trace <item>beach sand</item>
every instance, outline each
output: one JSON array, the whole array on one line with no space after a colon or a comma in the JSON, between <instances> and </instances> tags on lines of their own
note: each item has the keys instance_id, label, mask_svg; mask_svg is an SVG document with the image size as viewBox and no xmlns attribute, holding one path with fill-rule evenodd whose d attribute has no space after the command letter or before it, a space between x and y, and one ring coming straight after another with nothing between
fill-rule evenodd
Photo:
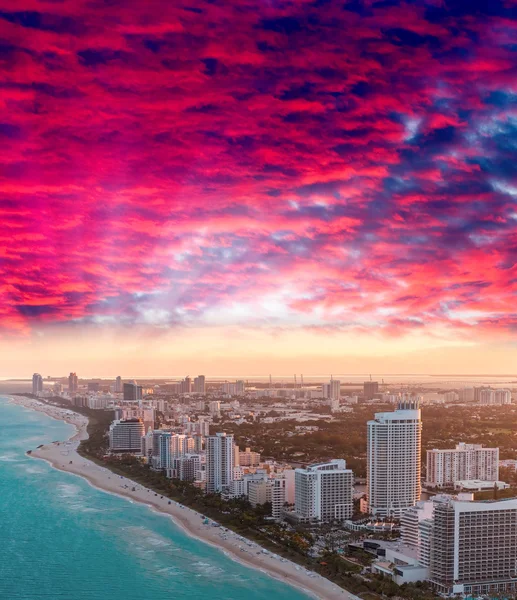
<instances>
[{"instance_id":1,"label":"beach sand","mask_svg":"<svg viewBox=\"0 0 517 600\"><path fill-rule=\"evenodd\" d=\"M88 418L69 409L48 405L34 399L16 396L10 398L11 402L43 413L53 418L65 421L75 427L76 433L66 441L55 442L31 450L30 456L45 460L57 469L75 474L84 478L93 486L107 492L116 494L147 505L160 512L168 515L188 534L221 549L231 558L249 567L256 568L321 600L353 600L358 598L319 575L263 549L257 544L225 528L205 524L201 514L168 498L160 496L127 478L115 474L108 469L90 461L77 453L80 441L88 437L87 430Z\"/></svg>"}]
</instances>

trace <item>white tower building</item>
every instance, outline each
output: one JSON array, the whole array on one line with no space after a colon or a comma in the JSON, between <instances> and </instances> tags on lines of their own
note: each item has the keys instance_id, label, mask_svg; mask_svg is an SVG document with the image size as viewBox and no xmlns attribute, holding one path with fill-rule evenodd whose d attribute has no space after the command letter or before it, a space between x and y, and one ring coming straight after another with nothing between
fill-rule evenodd
<instances>
[{"instance_id":1,"label":"white tower building","mask_svg":"<svg viewBox=\"0 0 517 600\"><path fill-rule=\"evenodd\" d=\"M371 514L386 517L400 518L405 510L415 505L420 498L421 490L421 412L416 401L405 401L400 403L398 409L393 412L375 413L375 419L367 422L367 467L368 509Z\"/></svg>"},{"instance_id":2,"label":"white tower building","mask_svg":"<svg viewBox=\"0 0 517 600\"><path fill-rule=\"evenodd\" d=\"M228 435L225 433L216 433L216 435L207 436L205 441L206 455L206 493L218 493L229 487L233 478L234 460L234 440L233 435Z\"/></svg>"}]
</instances>

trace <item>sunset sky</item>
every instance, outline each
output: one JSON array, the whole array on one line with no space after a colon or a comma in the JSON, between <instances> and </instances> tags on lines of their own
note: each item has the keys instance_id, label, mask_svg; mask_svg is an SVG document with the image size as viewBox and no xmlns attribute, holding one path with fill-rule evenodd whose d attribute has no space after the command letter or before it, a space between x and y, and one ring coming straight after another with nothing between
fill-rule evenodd
<instances>
[{"instance_id":1,"label":"sunset sky","mask_svg":"<svg viewBox=\"0 0 517 600\"><path fill-rule=\"evenodd\" d=\"M74 371L81 375L143 375L248 373L517 373L517 4L509 0L418 0L413 2L342 0L82 0L0 0L0 218L0 376L59 375Z\"/></svg>"}]
</instances>

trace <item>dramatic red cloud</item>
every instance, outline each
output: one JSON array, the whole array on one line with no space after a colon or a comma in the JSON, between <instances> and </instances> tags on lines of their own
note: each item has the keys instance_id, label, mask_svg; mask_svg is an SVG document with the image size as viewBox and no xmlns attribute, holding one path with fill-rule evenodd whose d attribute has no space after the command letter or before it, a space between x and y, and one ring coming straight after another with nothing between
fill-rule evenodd
<instances>
[{"instance_id":1,"label":"dramatic red cloud","mask_svg":"<svg viewBox=\"0 0 517 600\"><path fill-rule=\"evenodd\" d=\"M246 325L375 330L396 336L417 329L447 331L451 337L509 335L516 329L517 261L517 15L514 2L322 0L140 2L0 0L1 119L0 204L0 327L6 332L28 332L39 324L143 323L162 327L189 324L211 325L208 310L234 311L234 323L243 318L238 307L253 307L253 318L244 310ZM261 313L262 304L275 297L276 318Z\"/></svg>"}]
</instances>

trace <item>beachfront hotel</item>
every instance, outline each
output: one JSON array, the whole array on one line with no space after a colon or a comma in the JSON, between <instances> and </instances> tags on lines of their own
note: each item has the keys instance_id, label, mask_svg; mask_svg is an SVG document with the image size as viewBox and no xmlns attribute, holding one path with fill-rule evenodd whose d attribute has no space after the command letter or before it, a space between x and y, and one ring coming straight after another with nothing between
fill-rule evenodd
<instances>
[{"instance_id":1,"label":"beachfront hotel","mask_svg":"<svg viewBox=\"0 0 517 600\"><path fill-rule=\"evenodd\" d=\"M375 419L367 422L367 476L368 512L375 516L400 518L404 512L420 499L421 489L421 432L422 428L421 413L417 401L402 401L394 412L375 413Z\"/></svg>"},{"instance_id":2,"label":"beachfront hotel","mask_svg":"<svg viewBox=\"0 0 517 600\"><path fill-rule=\"evenodd\" d=\"M111 452L141 453L142 447L142 441L145 431L143 420L135 417L130 419L113 421L109 429L109 446Z\"/></svg>"},{"instance_id":3,"label":"beachfront hotel","mask_svg":"<svg viewBox=\"0 0 517 600\"><path fill-rule=\"evenodd\" d=\"M433 517L430 570L430 581L438 592L445 594L458 594L475 595L514 592L517 587L517 499L479 502L466 502L451 500L435 504Z\"/></svg>"},{"instance_id":4,"label":"beachfront hotel","mask_svg":"<svg viewBox=\"0 0 517 600\"><path fill-rule=\"evenodd\" d=\"M343 521L351 518L353 511L353 474L351 470L346 468L346 461L342 459L336 459L326 463L311 465L304 469L300 468L295 470L295 508L294 515L297 520L304 522L320 522Z\"/></svg>"}]
</instances>

